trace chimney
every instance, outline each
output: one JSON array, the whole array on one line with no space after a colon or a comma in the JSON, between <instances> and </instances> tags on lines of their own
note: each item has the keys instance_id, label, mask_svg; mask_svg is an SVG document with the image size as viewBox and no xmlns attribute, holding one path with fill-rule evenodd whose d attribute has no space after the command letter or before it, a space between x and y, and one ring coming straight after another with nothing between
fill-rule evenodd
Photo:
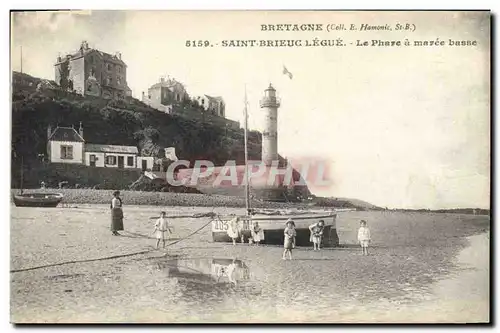
<instances>
[{"instance_id":1,"label":"chimney","mask_svg":"<svg viewBox=\"0 0 500 333\"><path fill-rule=\"evenodd\" d=\"M164 77L160 77L160 81L162 84L165 80L165 78Z\"/></svg>"},{"instance_id":2,"label":"chimney","mask_svg":"<svg viewBox=\"0 0 500 333\"><path fill-rule=\"evenodd\" d=\"M82 123L80 120L79 133L82 138L83 138L83 130Z\"/></svg>"},{"instance_id":3,"label":"chimney","mask_svg":"<svg viewBox=\"0 0 500 333\"><path fill-rule=\"evenodd\" d=\"M116 57L121 60L121 53L120 52L116 52Z\"/></svg>"}]
</instances>

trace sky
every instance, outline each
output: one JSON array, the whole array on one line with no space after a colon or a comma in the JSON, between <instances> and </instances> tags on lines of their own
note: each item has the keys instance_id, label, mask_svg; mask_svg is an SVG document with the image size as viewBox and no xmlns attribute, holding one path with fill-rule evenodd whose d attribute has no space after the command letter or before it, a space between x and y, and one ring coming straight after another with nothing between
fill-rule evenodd
<instances>
[{"instance_id":1,"label":"sky","mask_svg":"<svg viewBox=\"0 0 500 333\"><path fill-rule=\"evenodd\" d=\"M261 131L264 125L264 113L258 104L265 88L272 83L282 101L278 113L278 149L280 154L292 160L308 158L327 161L331 186L316 187L310 183L312 193L325 196L357 198L383 207L396 208L440 208L473 207L490 208L490 47L489 14L481 12L327 12L323 11L297 12L248 12L87 11L83 12L35 12L17 13L12 15L11 64L13 70L20 70L21 46L23 51L23 71L34 76L53 79L55 58L77 49L83 39L91 46L109 53L120 52L127 65L127 83L137 98L162 76L169 76L183 82L191 95L204 94L222 96L227 104L227 118L242 121L245 85L249 101L250 127ZM260 24L309 24L376 25L410 23L415 25L415 31L268 32L260 30ZM274 48L225 48L220 46L223 40L300 39L342 39L348 43L346 47ZM477 47L356 47L356 40L405 40L476 40ZM186 47L186 40L208 40L217 46L205 48ZM283 65L293 74L293 80L282 74Z\"/></svg>"}]
</instances>

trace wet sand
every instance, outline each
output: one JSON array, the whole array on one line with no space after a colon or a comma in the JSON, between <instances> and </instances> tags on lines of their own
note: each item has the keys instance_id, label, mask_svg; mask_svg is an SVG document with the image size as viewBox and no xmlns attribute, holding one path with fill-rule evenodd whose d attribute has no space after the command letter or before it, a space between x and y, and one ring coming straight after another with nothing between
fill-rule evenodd
<instances>
[{"instance_id":1,"label":"wet sand","mask_svg":"<svg viewBox=\"0 0 500 333\"><path fill-rule=\"evenodd\" d=\"M11 321L16 322L328 322L487 322L488 316L489 243L483 239L489 235L489 217L452 214L369 212L348 212L338 214L337 227L342 247L315 252L308 248L296 248L293 261L281 261L282 248L278 246L256 246L212 243L209 227L164 251L152 250L155 240L147 237L152 229L152 217L162 208L169 214L185 214L205 212L206 208L184 207L125 207L125 231L121 237L113 237L109 231L109 212L106 206L87 205L79 208L34 209L13 207L11 226L11 270L73 260L81 260L151 250L146 254L103 261L70 264L22 272L11 273ZM370 256L361 256L355 241L359 218L367 219L372 232L373 242ZM175 229L174 238L182 238L209 222L209 219L172 219ZM222 266L225 270L234 258L243 266L236 268L236 284L224 273L217 275ZM237 209L217 208L218 213L243 212Z\"/></svg>"}]
</instances>

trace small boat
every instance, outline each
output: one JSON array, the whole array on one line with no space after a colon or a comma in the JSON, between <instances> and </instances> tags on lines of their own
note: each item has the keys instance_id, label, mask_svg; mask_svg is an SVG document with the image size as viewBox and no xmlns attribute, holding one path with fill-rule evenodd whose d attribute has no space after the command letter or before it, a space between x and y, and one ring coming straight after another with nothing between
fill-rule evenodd
<instances>
[{"instance_id":1,"label":"small boat","mask_svg":"<svg viewBox=\"0 0 500 333\"><path fill-rule=\"evenodd\" d=\"M20 207L55 207L63 200L63 195L59 193L26 193L14 195L14 202L15 206Z\"/></svg>"}]
</instances>

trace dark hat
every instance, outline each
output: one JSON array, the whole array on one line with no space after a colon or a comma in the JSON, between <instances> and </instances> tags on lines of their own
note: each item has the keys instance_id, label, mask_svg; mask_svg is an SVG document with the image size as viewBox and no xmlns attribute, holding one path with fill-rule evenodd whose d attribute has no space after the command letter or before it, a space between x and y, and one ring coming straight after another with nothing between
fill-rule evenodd
<instances>
[{"instance_id":1,"label":"dark hat","mask_svg":"<svg viewBox=\"0 0 500 333\"><path fill-rule=\"evenodd\" d=\"M116 190L118 191L114 191L113 194L114 196L119 195L120 195L120 191Z\"/></svg>"}]
</instances>

